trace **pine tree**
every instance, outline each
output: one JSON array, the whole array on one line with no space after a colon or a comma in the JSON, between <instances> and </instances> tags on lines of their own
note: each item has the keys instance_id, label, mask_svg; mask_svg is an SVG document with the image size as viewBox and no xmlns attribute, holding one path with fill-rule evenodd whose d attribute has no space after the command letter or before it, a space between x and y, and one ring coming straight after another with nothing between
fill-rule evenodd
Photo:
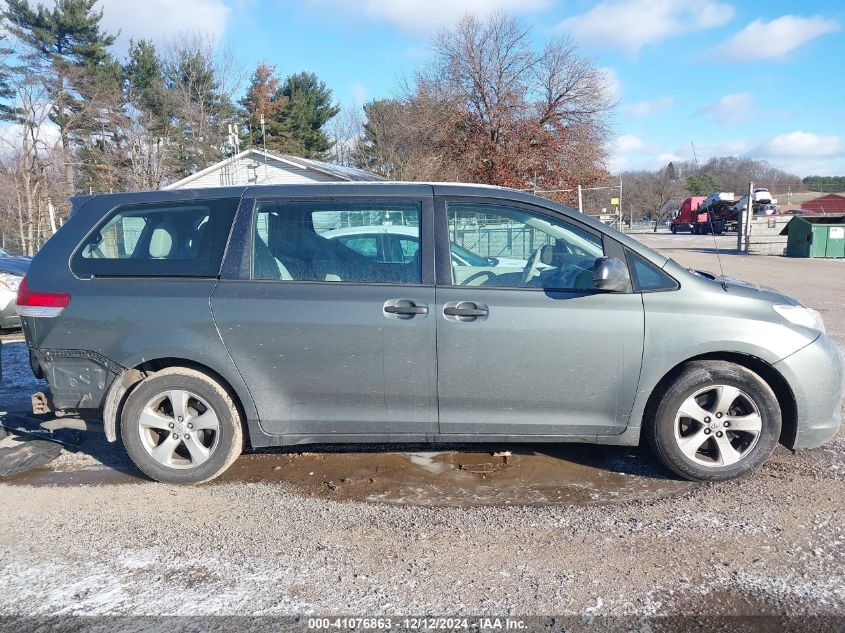
<instances>
[{"instance_id":1,"label":"pine tree","mask_svg":"<svg viewBox=\"0 0 845 633\"><path fill-rule=\"evenodd\" d=\"M81 144L81 135L95 127L92 122L96 114L91 102L107 93L111 96L120 84L120 68L107 49L115 42L115 36L103 32L100 27L103 12L95 10L96 0L57 0L52 8L42 5L32 8L27 0L7 0L5 14L9 32L27 48L25 72L37 74L45 84L51 103L51 121L58 127L63 151L65 179L68 193L76 191L74 150Z\"/></svg>"},{"instance_id":2,"label":"pine tree","mask_svg":"<svg viewBox=\"0 0 845 633\"><path fill-rule=\"evenodd\" d=\"M284 141L280 149L295 154L310 158L321 158L331 148L331 143L323 128L328 121L338 114L341 108L332 102L332 91L314 73L302 72L287 77L275 98L282 103L276 118L283 131Z\"/></svg>"},{"instance_id":3,"label":"pine tree","mask_svg":"<svg viewBox=\"0 0 845 633\"><path fill-rule=\"evenodd\" d=\"M16 119L16 109L14 101L15 91L11 83L12 73L17 71L9 65L8 61L13 54L13 50L9 47L5 45L5 38L0 35L0 120L8 121Z\"/></svg>"}]
</instances>

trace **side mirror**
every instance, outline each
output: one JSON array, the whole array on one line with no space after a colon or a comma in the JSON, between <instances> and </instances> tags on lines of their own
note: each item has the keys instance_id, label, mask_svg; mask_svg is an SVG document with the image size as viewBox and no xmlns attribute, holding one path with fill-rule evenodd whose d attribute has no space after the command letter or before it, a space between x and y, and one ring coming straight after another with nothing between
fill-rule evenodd
<instances>
[{"instance_id":1,"label":"side mirror","mask_svg":"<svg viewBox=\"0 0 845 633\"><path fill-rule=\"evenodd\" d=\"M593 286L598 289L607 291L618 292L624 292L630 287L630 278L628 270L625 264L620 259L611 257L603 257L597 259L594 264L593 271Z\"/></svg>"}]
</instances>

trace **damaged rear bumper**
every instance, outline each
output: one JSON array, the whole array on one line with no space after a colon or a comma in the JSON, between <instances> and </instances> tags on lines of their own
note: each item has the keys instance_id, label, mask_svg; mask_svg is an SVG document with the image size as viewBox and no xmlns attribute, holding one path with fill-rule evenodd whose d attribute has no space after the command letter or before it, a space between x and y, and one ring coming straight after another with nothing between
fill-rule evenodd
<instances>
[{"instance_id":1,"label":"damaged rear bumper","mask_svg":"<svg viewBox=\"0 0 845 633\"><path fill-rule=\"evenodd\" d=\"M123 372L124 368L98 353L85 350L54 350L30 349L30 364L36 377L45 379L50 387L49 395L43 394L40 398L33 397L33 406L49 407L53 410L81 410L102 409L109 388L117 376Z\"/></svg>"}]
</instances>

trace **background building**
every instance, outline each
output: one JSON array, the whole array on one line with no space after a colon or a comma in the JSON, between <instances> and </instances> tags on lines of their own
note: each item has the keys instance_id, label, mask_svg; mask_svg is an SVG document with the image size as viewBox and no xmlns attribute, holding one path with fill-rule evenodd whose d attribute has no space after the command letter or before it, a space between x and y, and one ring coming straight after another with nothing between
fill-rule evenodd
<instances>
[{"instance_id":1,"label":"background building","mask_svg":"<svg viewBox=\"0 0 845 633\"><path fill-rule=\"evenodd\" d=\"M377 181L383 179L371 172L275 152L253 148L241 152L174 183L168 185L165 189L199 188L259 184L293 184L315 182L357 181Z\"/></svg>"}]
</instances>

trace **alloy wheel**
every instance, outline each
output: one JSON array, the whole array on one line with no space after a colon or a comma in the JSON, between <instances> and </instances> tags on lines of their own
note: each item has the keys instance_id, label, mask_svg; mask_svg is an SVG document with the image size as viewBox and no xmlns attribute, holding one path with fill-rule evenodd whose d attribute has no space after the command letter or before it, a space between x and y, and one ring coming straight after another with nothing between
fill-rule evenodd
<instances>
[{"instance_id":1,"label":"alloy wheel","mask_svg":"<svg viewBox=\"0 0 845 633\"><path fill-rule=\"evenodd\" d=\"M675 441L684 455L697 464L710 467L732 466L748 455L757 443L762 433L763 423L759 408L752 398L739 388L729 385L715 385L701 389L684 400L675 418L674 429Z\"/></svg>"},{"instance_id":2,"label":"alloy wheel","mask_svg":"<svg viewBox=\"0 0 845 633\"><path fill-rule=\"evenodd\" d=\"M206 401L191 391L176 389L172 389L157 395L148 401L142 410L138 423L138 428L143 446L149 455L158 463L169 468L186 469L199 466L210 458L217 446L220 435L220 423L217 415Z\"/></svg>"}]
</instances>

